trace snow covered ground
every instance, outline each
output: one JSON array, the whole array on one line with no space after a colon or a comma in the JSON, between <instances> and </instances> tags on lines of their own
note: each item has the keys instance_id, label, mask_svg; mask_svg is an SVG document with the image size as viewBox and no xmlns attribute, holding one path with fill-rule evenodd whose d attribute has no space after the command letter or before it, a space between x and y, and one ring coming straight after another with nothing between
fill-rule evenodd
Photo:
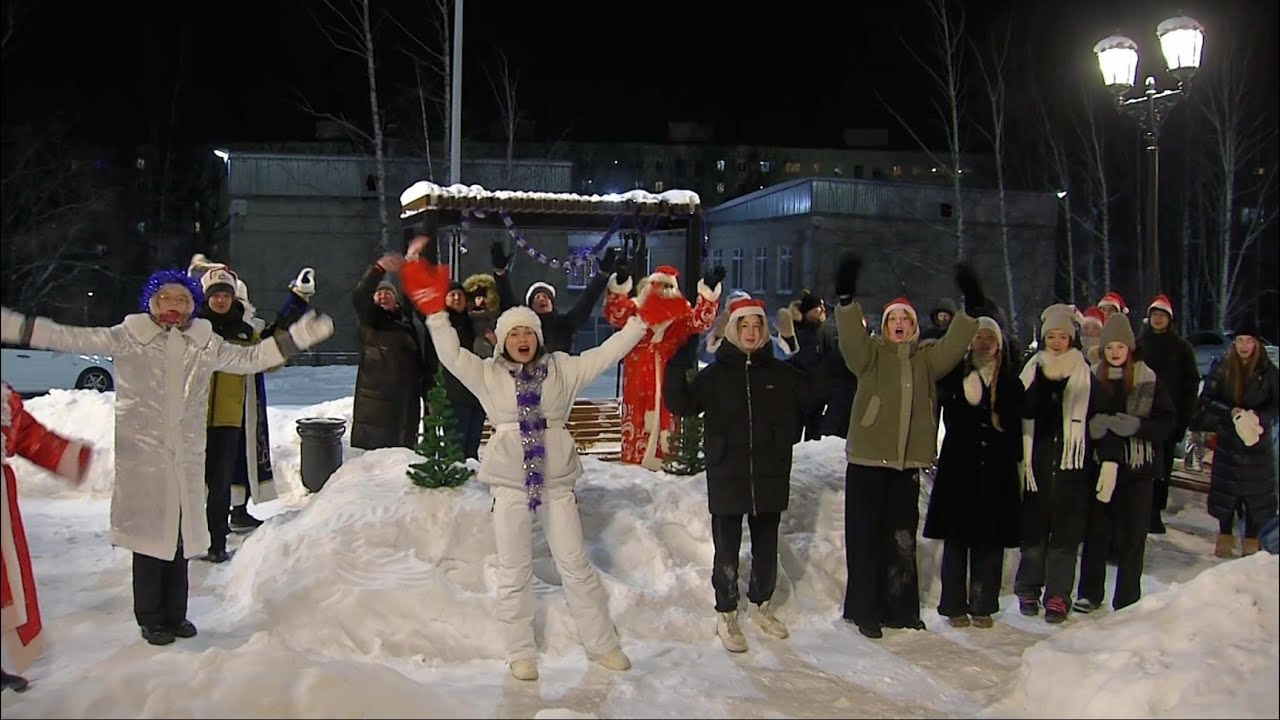
<instances>
[{"instance_id":1,"label":"snow covered ground","mask_svg":"<svg viewBox=\"0 0 1280 720\"><path fill-rule=\"evenodd\" d=\"M790 510L784 516L777 605L793 636L779 642L745 621L750 652L733 657L715 639L709 570L712 556L703 479L670 477L589 459L578 491L591 559L601 572L632 671L616 674L588 662L578 644L554 564L539 533L534 540L541 681L523 684L508 675L493 615L495 560L487 492L476 482L455 490L419 490L403 474L414 455L406 450L344 450L347 461L319 494L308 495L299 483L296 418L306 416L351 417L350 382L335 368L288 368L272 376L270 417L279 499L254 510L271 520L247 538L225 566L192 561L190 618L201 628L199 637L156 649L140 640L131 613L129 553L107 545L113 395L65 390L28 401L33 415L69 435L92 441L104 454L85 489L70 492L61 482L20 462L20 492L47 629L48 653L28 674L34 684L25 694L3 693L3 717L899 717L1052 716L1275 717L1280 714L1279 563L1270 555L1223 563L1211 557L1216 524L1202 511L1203 496L1175 490L1169 534L1150 541L1143 601L1123 612L1076 616L1059 628L1019 615L1008 586L995 629L950 629L937 614L939 544L921 541L920 564L926 632L892 631L875 643L839 620L844 584L842 443L834 438L798 447ZM1018 555L1008 552L1007 582Z\"/></svg>"}]
</instances>

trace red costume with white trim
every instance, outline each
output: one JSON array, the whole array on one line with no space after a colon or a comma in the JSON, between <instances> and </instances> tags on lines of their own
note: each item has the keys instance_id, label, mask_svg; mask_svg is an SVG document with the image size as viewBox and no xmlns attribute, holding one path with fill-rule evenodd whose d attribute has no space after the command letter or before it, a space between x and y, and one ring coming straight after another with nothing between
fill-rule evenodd
<instances>
[{"instance_id":1,"label":"red costume with white trim","mask_svg":"<svg viewBox=\"0 0 1280 720\"><path fill-rule=\"evenodd\" d=\"M42 653L42 627L30 557L18 503L15 475L9 459L18 454L35 464L79 483L83 478L91 453L90 447L68 440L47 429L25 411L20 396L7 384L2 384L2 392L3 478L1 499L3 518L0 528L0 622L4 645L20 674Z\"/></svg>"},{"instance_id":2,"label":"red costume with white trim","mask_svg":"<svg viewBox=\"0 0 1280 720\"><path fill-rule=\"evenodd\" d=\"M662 387L666 363L691 335L697 335L712 329L717 314L720 286L712 289L699 280L697 303L692 305L680 294L676 281L679 271L669 266L661 266L641 281L636 298L629 297L633 281L618 284L615 277L610 279L604 310L605 317L613 326L621 328L632 315L639 314L650 330L623 361L622 434L621 460L626 463L638 464L652 470L661 469L669 434L674 426L673 418L663 402Z\"/></svg>"}]
</instances>

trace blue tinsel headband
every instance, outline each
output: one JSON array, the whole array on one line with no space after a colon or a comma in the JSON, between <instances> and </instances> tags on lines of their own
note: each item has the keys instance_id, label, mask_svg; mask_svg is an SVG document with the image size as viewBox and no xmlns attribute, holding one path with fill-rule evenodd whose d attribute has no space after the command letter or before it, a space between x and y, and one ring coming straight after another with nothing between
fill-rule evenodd
<instances>
[{"instance_id":1,"label":"blue tinsel headband","mask_svg":"<svg viewBox=\"0 0 1280 720\"><path fill-rule=\"evenodd\" d=\"M152 273L145 284L140 297L140 307L143 313L151 313L150 300L160 288L166 285L176 284L184 287L191 293L194 307L199 308L203 303L203 292L198 280L189 276L187 272L179 269L162 269Z\"/></svg>"}]
</instances>

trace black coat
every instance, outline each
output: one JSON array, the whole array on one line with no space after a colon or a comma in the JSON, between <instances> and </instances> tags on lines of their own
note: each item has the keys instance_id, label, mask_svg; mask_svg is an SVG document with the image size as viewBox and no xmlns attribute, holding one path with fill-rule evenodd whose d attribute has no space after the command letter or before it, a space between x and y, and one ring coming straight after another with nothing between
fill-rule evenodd
<instances>
[{"instance_id":1,"label":"black coat","mask_svg":"<svg viewBox=\"0 0 1280 720\"><path fill-rule=\"evenodd\" d=\"M1030 459L1024 456L1024 462L1030 463L1036 478L1040 493L1050 492L1050 497L1077 492L1092 494L1096 481L1096 466L1091 460L1092 445L1088 438L1087 423L1096 413L1096 382L1090 373L1090 394L1085 420L1085 463L1078 469L1061 469L1062 448L1065 441L1062 428L1067 379L1054 380L1046 377L1042 368L1037 368L1033 382L1026 389L1022 416L1035 422ZM1047 528L1026 526L1027 517L1025 512L1022 519L1024 524L1020 529L1024 537L1040 537L1047 532ZM1040 521L1049 524L1049 516L1043 516Z\"/></svg>"},{"instance_id":2,"label":"black coat","mask_svg":"<svg viewBox=\"0 0 1280 720\"><path fill-rule=\"evenodd\" d=\"M1256 526L1275 513L1277 485L1274 472L1275 452L1271 434L1277 419L1277 408L1280 401L1280 380L1276 367L1259 345L1259 357L1252 374L1248 379L1240 403L1235 401L1226 378L1227 360L1220 361L1210 372L1204 384L1191 425L1192 429L1217 433L1217 443L1212 464L1209 509L1211 515L1220 520L1231 518L1238 504L1244 502L1251 520ZM1256 412L1263 429L1263 434L1259 442L1251 447L1245 445L1236 432L1231 415L1234 406Z\"/></svg>"},{"instance_id":3,"label":"black coat","mask_svg":"<svg viewBox=\"0 0 1280 720\"><path fill-rule=\"evenodd\" d=\"M1170 398L1175 411L1175 423L1170 437L1175 441L1181 440L1186 434L1199 390L1200 375L1194 350L1188 341L1171 328L1161 333L1154 332L1148 325L1140 338L1137 356L1155 372L1159 383Z\"/></svg>"},{"instance_id":4,"label":"black coat","mask_svg":"<svg viewBox=\"0 0 1280 720\"><path fill-rule=\"evenodd\" d=\"M595 307L599 302L608 282L608 274L597 274L580 294L573 306L566 312L562 313L554 310L548 313L538 313L541 321L545 349L549 352L573 353L574 338L579 329L591 318ZM518 301L512 288L509 273L494 274L502 311L525 303Z\"/></svg>"},{"instance_id":5,"label":"black coat","mask_svg":"<svg viewBox=\"0 0 1280 720\"><path fill-rule=\"evenodd\" d=\"M384 272L375 264L364 276L353 292L352 300L356 315L361 346L353 409L351 446L368 450L389 447L416 447L422 403L433 380L436 362L433 346L422 337L411 312L403 302L397 311L386 311L375 305L372 298L377 285L384 278Z\"/></svg>"},{"instance_id":6,"label":"black coat","mask_svg":"<svg viewBox=\"0 0 1280 720\"><path fill-rule=\"evenodd\" d=\"M992 389L984 386L979 404L971 405L966 398L962 382L972 368L967 361L959 366L937 384L946 430L923 530L924 537L956 541L972 545L1012 548L1019 545L1020 477L1018 466L1022 459L1022 415L1025 392L1010 363L1005 362L994 381L995 413L999 420L999 430L993 424Z\"/></svg>"},{"instance_id":7,"label":"black coat","mask_svg":"<svg viewBox=\"0 0 1280 720\"><path fill-rule=\"evenodd\" d=\"M1173 451L1169 443L1177 420L1177 413L1172 401L1158 375L1154 385L1154 394L1149 415L1140 419L1139 428L1134 437L1148 442L1152 445L1154 453L1150 461L1130 460L1126 450L1128 439L1109 432L1101 439L1094 439L1094 456L1097 461L1112 461L1118 463L1117 483L1123 483L1136 478L1151 478L1163 473L1165 453ZM1122 379L1095 380L1095 398L1093 406L1098 414L1129 413L1128 400Z\"/></svg>"},{"instance_id":8,"label":"black coat","mask_svg":"<svg viewBox=\"0 0 1280 720\"><path fill-rule=\"evenodd\" d=\"M748 355L727 340L718 347L714 361L689 380L684 367L673 365L666 369L663 391L668 409L675 415L687 417L704 413L704 447L710 513L714 515L734 515L782 512L788 508L793 442L801 409L809 400L810 393L807 376L788 363L774 358L770 344Z\"/></svg>"}]
</instances>

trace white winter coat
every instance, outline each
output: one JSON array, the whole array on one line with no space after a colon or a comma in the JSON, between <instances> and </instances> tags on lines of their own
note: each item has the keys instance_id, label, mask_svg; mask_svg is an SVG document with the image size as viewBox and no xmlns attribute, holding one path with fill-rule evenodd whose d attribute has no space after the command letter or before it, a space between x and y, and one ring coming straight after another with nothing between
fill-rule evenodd
<instances>
[{"instance_id":1,"label":"white winter coat","mask_svg":"<svg viewBox=\"0 0 1280 720\"><path fill-rule=\"evenodd\" d=\"M482 359L467 349L462 349L446 312L437 312L426 320L440 363L478 398L494 430L477 475L481 482L523 490L525 482L523 452L518 424L515 381L511 373L516 366L500 356ZM631 317L625 326L600 345L575 356L560 352L551 353L547 358L548 372L542 387L541 411L548 425L544 435L546 447L544 482L546 487L573 487L582 471L575 442L564 424L581 389L623 358L644 336L647 326L637 317Z\"/></svg>"},{"instance_id":2,"label":"white winter coat","mask_svg":"<svg viewBox=\"0 0 1280 720\"><path fill-rule=\"evenodd\" d=\"M62 326L40 317L34 323L30 347L113 356L116 373L115 438L115 477L111 507L111 544L166 561L174 557L180 534L186 558L204 555L210 542L205 510L205 450L210 380L214 370L249 375L283 363L285 359L274 338L250 347L223 342L206 319L195 319L186 330L166 330L145 314L132 314L116 326L92 328Z\"/></svg>"}]
</instances>

